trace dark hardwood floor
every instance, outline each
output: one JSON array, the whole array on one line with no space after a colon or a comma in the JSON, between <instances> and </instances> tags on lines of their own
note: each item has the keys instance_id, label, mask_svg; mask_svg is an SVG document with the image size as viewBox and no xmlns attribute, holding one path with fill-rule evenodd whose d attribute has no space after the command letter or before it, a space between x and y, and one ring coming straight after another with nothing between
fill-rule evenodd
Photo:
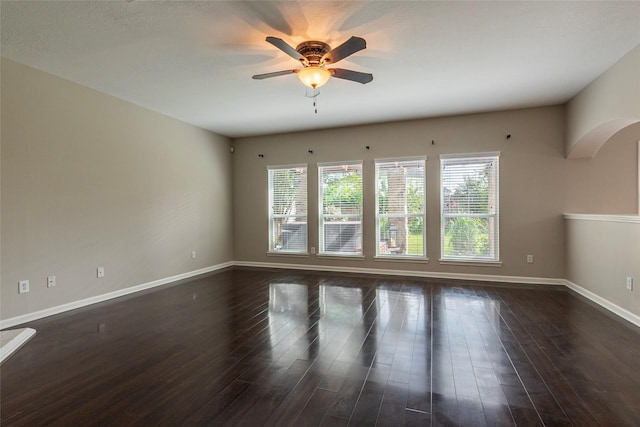
<instances>
[{"instance_id":1,"label":"dark hardwood floor","mask_svg":"<svg viewBox=\"0 0 640 427\"><path fill-rule=\"evenodd\" d=\"M124 425L352 426L541 426L640 426L640 331L565 289L545 287L472 285L453 281L235 268L194 280L106 302L26 324L38 330L35 337L1 366L1 425L55 426Z\"/></svg>"}]
</instances>

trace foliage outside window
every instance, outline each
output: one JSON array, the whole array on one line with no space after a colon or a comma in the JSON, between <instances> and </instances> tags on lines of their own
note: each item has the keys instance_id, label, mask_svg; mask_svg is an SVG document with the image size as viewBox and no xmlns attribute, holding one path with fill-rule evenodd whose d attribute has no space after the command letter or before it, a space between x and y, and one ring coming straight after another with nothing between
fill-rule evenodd
<instances>
[{"instance_id":1,"label":"foliage outside window","mask_svg":"<svg viewBox=\"0 0 640 427\"><path fill-rule=\"evenodd\" d=\"M425 158L417 159L377 160L375 165L376 185L376 218L377 256L384 257L424 258L426 256L424 227L425 221Z\"/></svg>"},{"instance_id":2,"label":"foliage outside window","mask_svg":"<svg viewBox=\"0 0 640 427\"><path fill-rule=\"evenodd\" d=\"M476 155L454 156L441 156L441 248L443 260L478 261L499 261L499 211L498 207L499 171L499 153L485 153Z\"/></svg>"},{"instance_id":3,"label":"foliage outside window","mask_svg":"<svg viewBox=\"0 0 640 427\"><path fill-rule=\"evenodd\" d=\"M307 165L293 165L291 166L276 166L268 167L269 209L269 252L307 253L307 241L308 237L307 224Z\"/></svg>"},{"instance_id":4,"label":"foliage outside window","mask_svg":"<svg viewBox=\"0 0 640 427\"><path fill-rule=\"evenodd\" d=\"M362 255L362 162L356 163L326 164L318 164L319 188L319 253L335 255Z\"/></svg>"}]
</instances>

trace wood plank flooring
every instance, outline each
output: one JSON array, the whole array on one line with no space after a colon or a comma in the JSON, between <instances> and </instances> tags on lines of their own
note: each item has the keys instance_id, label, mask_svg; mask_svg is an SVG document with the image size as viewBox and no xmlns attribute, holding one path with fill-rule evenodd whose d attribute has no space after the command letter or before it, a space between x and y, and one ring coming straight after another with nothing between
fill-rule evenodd
<instances>
[{"instance_id":1,"label":"wood plank flooring","mask_svg":"<svg viewBox=\"0 0 640 427\"><path fill-rule=\"evenodd\" d=\"M114 300L26 324L39 332L29 343L1 366L0 421L3 426L89 426L93 425L244 426L640 426L640 331L565 289L516 285L467 284L454 281L257 269L234 268L187 282Z\"/></svg>"}]
</instances>

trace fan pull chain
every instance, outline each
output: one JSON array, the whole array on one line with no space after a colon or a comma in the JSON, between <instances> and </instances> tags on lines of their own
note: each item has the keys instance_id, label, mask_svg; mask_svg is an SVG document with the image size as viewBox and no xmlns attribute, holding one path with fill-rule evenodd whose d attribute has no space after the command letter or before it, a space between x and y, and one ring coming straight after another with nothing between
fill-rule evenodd
<instances>
[{"instance_id":1,"label":"fan pull chain","mask_svg":"<svg viewBox=\"0 0 640 427\"><path fill-rule=\"evenodd\" d=\"M306 89L305 96L313 99L313 105L314 111L317 115L318 110L317 107L317 98L320 93L319 89L316 87L310 88L310 87Z\"/></svg>"}]
</instances>

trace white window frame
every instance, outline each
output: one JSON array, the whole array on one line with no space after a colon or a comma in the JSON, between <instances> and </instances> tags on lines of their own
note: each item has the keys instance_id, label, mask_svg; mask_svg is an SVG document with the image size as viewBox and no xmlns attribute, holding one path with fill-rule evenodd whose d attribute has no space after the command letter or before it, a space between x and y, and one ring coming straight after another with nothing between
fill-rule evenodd
<instances>
[{"instance_id":1,"label":"white window frame","mask_svg":"<svg viewBox=\"0 0 640 427\"><path fill-rule=\"evenodd\" d=\"M364 258L363 251L363 225L364 183L364 172L363 161L360 160L356 161L349 161L322 163L317 163L318 175L318 256L344 257L359 258ZM337 166L344 167L359 166L362 183L362 192L361 197L362 201L360 205L360 214L324 214L323 197L324 188L323 187L323 170L326 168L335 167ZM352 219L359 218L359 230L357 231L360 236L360 251L349 252L327 251L325 248L324 236L325 232L325 217Z\"/></svg>"},{"instance_id":2,"label":"white window frame","mask_svg":"<svg viewBox=\"0 0 640 427\"><path fill-rule=\"evenodd\" d=\"M388 158L378 159L374 159L375 179L375 216L376 238L376 258L380 259L395 260L427 260L426 205L427 194L426 179L426 156L418 156L416 157ZM422 184L423 195L422 214L412 214L408 213L402 214L380 214L379 198L380 190L379 172L378 165L396 163L402 163L404 162L422 162L422 166L424 173ZM422 218L423 224L422 242L423 246L423 253L418 255L412 254L399 254L381 253L380 248L380 222L382 218L399 218L397 217L416 218Z\"/></svg>"},{"instance_id":3,"label":"white window frame","mask_svg":"<svg viewBox=\"0 0 640 427\"><path fill-rule=\"evenodd\" d=\"M497 264L501 265L500 258L499 231L500 227L499 216L499 179L500 171L499 164L500 152L484 152L482 153L454 154L450 155L440 155L440 201L441 205L440 210L441 234L440 238L441 250L441 263L454 263L458 262L465 263L492 264ZM461 163L469 160L484 161L494 161L495 175L493 181L493 199L490 198L490 202L493 202L493 207L488 207L488 212L485 214L445 214L445 189L443 172L445 164L455 164L457 161ZM456 217L477 218L486 218L492 226L489 234L489 256L475 256L445 255L445 229L447 219Z\"/></svg>"},{"instance_id":4,"label":"white window frame","mask_svg":"<svg viewBox=\"0 0 640 427\"><path fill-rule=\"evenodd\" d=\"M304 255L308 255L309 238L308 215L308 164L294 164L292 165L283 165L267 166L268 184L268 218L269 222L268 231L268 254ZM305 191L306 212L301 214L296 212L295 214L274 214L273 203L274 190L273 183L273 177L272 172L279 170L295 170L298 169L304 169L307 176L307 183ZM274 243L274 222L276 218L295 218L307 224L306 243L304 249L296 250L284 249L282 248L278 249Z\"/></svg>"}]
</instances>

